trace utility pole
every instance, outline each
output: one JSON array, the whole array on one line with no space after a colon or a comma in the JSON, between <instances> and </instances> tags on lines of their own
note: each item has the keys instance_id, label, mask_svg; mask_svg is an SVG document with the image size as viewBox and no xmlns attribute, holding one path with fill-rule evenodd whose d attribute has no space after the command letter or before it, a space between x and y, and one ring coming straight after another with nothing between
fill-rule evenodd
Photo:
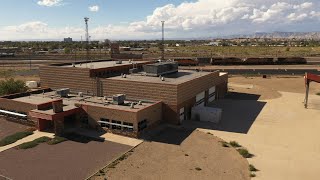
<instances>
[{"instance_id":1,"label":"utility pole","mask_svg":"<svg viewBox=\"0 0 320 180\"><path fill-rule=\"evenodd\" d=\"M89 19L90 18L86 17L83 19L85 20L86 32L85 36L86 40L86 51L87 61L89 61L89 32L88 23Z\"/></svg>"},{"instance_id":2,"label":"utility pole","mask_svg":"<svg viewBox=\"0 0 320 180\"><path fill-rule=\"evenodd\" d=\"M165 56L164 58L165 54L165 50L164 37L164 25L165 21L161 21L162 25L162 53L161 60L165 60Z\"/></svg>"}]
</instances>

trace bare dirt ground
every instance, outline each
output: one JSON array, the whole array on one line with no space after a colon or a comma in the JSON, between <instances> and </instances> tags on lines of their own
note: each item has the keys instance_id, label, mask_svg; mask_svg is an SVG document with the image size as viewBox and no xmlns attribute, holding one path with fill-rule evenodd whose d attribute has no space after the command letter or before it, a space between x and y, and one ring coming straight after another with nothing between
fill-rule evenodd
<instances>
[{"instance_id":1,"label":"bare dirt ground","mask_svg":"<svg viewBox=\"0 0 320 180\"><path fill-rule=\"evenodd\" d=\"M26 150L11 149L7 151L0 153L0 175L8 177L17 180L36 180L40 179L53 180L59 179L63 180L80 179L85 179L91 174L97 171L106 164L107 164L114 158L124 153L132 147L128 146L106 141L107 142L98 142L92 141L87 143L83 143L71 141L67 141L56 145L48 145L44 143L36 147Z\"/></svg>"},{"instance_id":2,"label":"bare dirt ground","mask_svg":"<svg viewBox=\"0 0 320 180\"><path fill-rule=\"evenodd\" d=\"M4 138L5 137L13 134L19 132L23 131L31 127L19 124L5 120L5 118L0 116L0 139Z\"/></svg>"},{"instance_id":3,"label":"bare dirt ground","mask_svg":"<svg viewBox=\"0 0 320 180\"><path fill-rule=\"evenodd\" d=\"M273 77L269 79L236 77L230 79L232 91L231 95L212 104L213 107L218 107L223 109L222 119L220 123L216 125L206 123L186 121L184 126L191 129L198 128L198 130L205 132L209 132L227 141L236 141L247 148L255 157L247 160L260 170L255 179L260 180L285 180L283 179L297 180L306 179L311 180L315 180L319 179L320 156L320 145L316 140L320 135L320 96L313 95L320 90L319 84L312 83L309 108L305 109L303 104L305 87L303 77L295 78L281 78Z\"/></svg>"},{"instance_id":4,"label":"bare dirt ground","mask_svg":"<svg viewBox=\"0 0 320 180\"><path fill-rule=\"evenodd\" d=\"M269 76L266 80L261 77L254 77L234 76L229 76L230 87L229 91L233 92L237 92L250 94L254 94L259 96L259 100L273 99L281 97L280 91L287 92L299 93L304 94L305 92L305 82L303 76ZM314 95L320 92L320 84L315 83L311 83L310 94ZM238 85L245 85L242 87L237 86ZM237 87L232 86L234 83Z\"/></svg>"},{"instance_id":5,"label":"bare dirt ground","mask_svg":"<svg viewBox=\"0 0 320 180\"><path fill-rule=\"evenodd\" d=\"M231 148L222 147L220 139L212 135L197 131L185 133L173 128L161 132L152 142L145 142L135 148L133 153L126 160L122 161L113 168L106 168L107 179L143 179L147 180L154 179L168 179L183 180L187 179L202 180L208 179L239 180L245 180L250 179L248 168L249 164L235 149ZM106 178L102 176L97 176L91 179L97 180ZM186 137L177 137L182 135ZM179 142L183 142L182 143L178 145Z\"/></svg>"}]
</instances>

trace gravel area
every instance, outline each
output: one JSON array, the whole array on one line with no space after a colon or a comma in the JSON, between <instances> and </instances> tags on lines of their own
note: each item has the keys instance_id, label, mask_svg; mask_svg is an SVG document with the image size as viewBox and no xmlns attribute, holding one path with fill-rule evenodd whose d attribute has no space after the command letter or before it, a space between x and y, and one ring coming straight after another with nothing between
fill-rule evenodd
<instances>
[{"instance_id":1,"label":"gravel area","mask_svg":"<svg viewBox=\"0 0 320 180\"><path fill-rule=\"evenodd\" d=\"M145 142L134 149L134 151L127 159L122 161L114 168L109 168L107 172L107 179L123 179L121 180L130 179L134 180L137 179L143 180L156 179L168 179L183 180L187 179L202 180L210 179L225 180L250 180L248 168L249 165L246 159L242 158L235 149L223 147L219 141L221 140L213 135L204 133L198 131L194 131L179 145L165 143L155 141L149 142ZM162 132L160 136L168 137L172 133L176 135L175 129ZM106 178L101 176L92 178L96 180ZM156 138L161 141L164 140L160 137ZM173 139L177 136L171 136Z\"/></svg>"}]
</instances>

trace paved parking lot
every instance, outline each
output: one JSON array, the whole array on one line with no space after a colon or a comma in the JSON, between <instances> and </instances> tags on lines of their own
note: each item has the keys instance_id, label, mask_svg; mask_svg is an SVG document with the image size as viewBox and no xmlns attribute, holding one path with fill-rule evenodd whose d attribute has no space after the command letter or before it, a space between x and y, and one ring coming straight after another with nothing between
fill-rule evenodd
<instances>
[{"instance_id":1,"label":"paved parking lot","mask_svg":"<svg viewBox=\"0 0 320 180\"><path fill-rule=\"evenodd\" d=\"M36 147L30 149L24 150L11 149L0 153L0 175L2 175L17 180L40 180L44 179L49 180L54 180L58 179L61 180L84 179L97 171L112 160L129 150L131 146L124 145L107 141L101 142L92 141L85 143L71 141L67 141L56 145L48 145L44 143Z\"/></svg>"},{"instance_id":2,"label":"paved parking lot","mask_svg":"<svg viewBox=\"0 0 320 180\"><path fill-rule=\"evenodd\" d=\"M17 132L20 132L25 130L29 128L29 126L27 126L19 124L13 122L7 121L4 117L0 116L0 139L1 139L9 135L11 135Z\"/></svg>"}]
</instances>

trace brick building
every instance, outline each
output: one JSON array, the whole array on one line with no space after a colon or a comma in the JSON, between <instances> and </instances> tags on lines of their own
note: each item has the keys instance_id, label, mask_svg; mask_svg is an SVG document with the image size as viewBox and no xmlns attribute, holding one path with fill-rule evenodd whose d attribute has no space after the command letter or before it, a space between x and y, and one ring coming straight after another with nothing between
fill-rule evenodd
<instances>
[{"instance_id":1,"label":"brick building","mask_svg":"<svg viewBox=\"0 0 320 180\"><path fill-rule=\"evenodd\" d=\"M210 102L223 97L227 91L228 78L228 74L218 72L208 72L186 71L178 70L177 64L172 62L166 62L154 63L150 61L97 61L72 64L58 64L40 67L41 87L47 89L7 96L0 98L0 108L2 113L15 113L19 116L26 116L36 124L39 130L43 130L50 129L56 133L61 134L71 129L78 127L89 127L102 130L102 129L130 136L138 136L142 132L157 125L162 122L166 122L174 124L179 124L186 120L191 119L193 108L205 106ZM67 88L68 92L63 95L61 94L62 88Z\"/></svg>"}]
</instances>

